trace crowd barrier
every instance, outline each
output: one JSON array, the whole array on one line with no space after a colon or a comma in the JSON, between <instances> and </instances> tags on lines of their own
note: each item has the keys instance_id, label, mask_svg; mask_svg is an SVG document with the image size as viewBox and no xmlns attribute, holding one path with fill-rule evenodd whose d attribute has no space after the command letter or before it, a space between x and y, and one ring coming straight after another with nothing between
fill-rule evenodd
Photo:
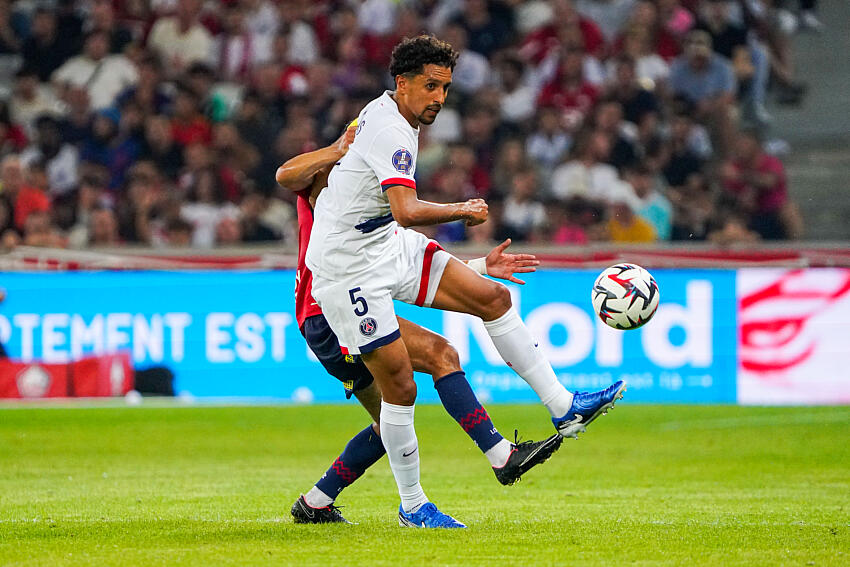
<instances>
[{"instance_id":1,"label":"crowd barrier","mask_svg":"<svg viewBox=\"0 0 850 567\"><path fill-rule=\"evenodd\" d=\"M774 404L850 404L850 341L846 327L850 317L850 268L745 268L731 269L653 268L662 299L654 319L641 329L626 332L609 329L591 312L590 289L599 269L544 268L528 277L526 286L509 285L517 308L552 363L560 379L569 389L592 390L622 378L629 381L629 401L643 402ZM340 401L342 386L324 372L303 341L294 318L294 270L252 270L3 272L0 281L8 297L0 307L0 339L11 359L24 365L19 373L40 365L68 365L86 357L127 352L135 369L165 365L176 374L175 389L199 397L264 397L301 402ZM446 336L458 350L464 369L481 399L490 402L535 401L532 390L501 361L480 322L467 316L397 304L397 313ZM418 376L420 401L438 401L429 376Z\"/></svg>"}]
</instances>

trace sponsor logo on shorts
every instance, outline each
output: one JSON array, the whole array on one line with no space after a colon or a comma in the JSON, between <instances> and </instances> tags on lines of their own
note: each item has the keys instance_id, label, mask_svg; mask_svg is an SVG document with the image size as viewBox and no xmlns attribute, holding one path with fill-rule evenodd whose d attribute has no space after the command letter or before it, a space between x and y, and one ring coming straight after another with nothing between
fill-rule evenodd
<instances>
[{"instance_id":1,"label":"sponsor logo on shorts","mask_svg":"<svg viewBox=\"0 0 850 567\"><path fill-rule=\"evenodd\" d=\"M344 382L343 383L344 389L348 390L349 391L353 390L354 386L354 380L348 380Z\"/></svg>"},{"instance_id":2,"label":"sponsor logo on shorts","mask_svg":"<svg viewBox=\"0 0 850 567\"><path fill-rule=\"evenodd\" d=\"M361 334L365 336L370 336L374 335L377 330L377 323L375 319L370 317L365 317L367 318L362 319L359 326Z\"/></svg>"},{"instance_id":3,"label":"sponsor logo on shorts","mask_svg":"<svg viewBox=\"0 0 850 567\"><path fill-rule=\"evenodd\" d=\"M343 356L346 363L351 363L351 364L355 363L355 359L354 355L347 354Z\"/></svg>"},{"instance_id":4,"label":"sponsor logo on shorts","mask_svg":"<svg viewBox=\"0 0 850 567\"><path fill-rule=\"evenodd\" d=\"M401 173L405 174L409 174L412 168L413 163L412 156L408 150L404 149L399 149L392 155L392 162L395 169Z\"/></svg>"}]
</instances>

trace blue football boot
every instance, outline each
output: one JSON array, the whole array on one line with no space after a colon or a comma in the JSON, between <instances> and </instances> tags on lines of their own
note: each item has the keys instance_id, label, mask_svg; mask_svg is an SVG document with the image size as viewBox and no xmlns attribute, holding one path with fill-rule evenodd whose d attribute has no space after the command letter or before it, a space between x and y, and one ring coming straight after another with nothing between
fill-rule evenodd
<instances>
[{"instance_id":1,"label":"blue football boot","mask_svg":"<svg viewBox=\"0 0 850 567\"><path fill-rule=\"evenodd\" d=\"M398 517L399 525L403 527L428 528L466 528L466 526L453 518L439 511L433 503L429 502L420 507L415 513L405 513L400 504Z\"/></svg>"},{"instance_id":2,"label":"blue football boot","mask_svg":"<svg viewBox=\"0 0 850 567\"><path fill-rule=\"evenodd\" d=\"M585 392L575 392L571 408L566 415L560 418L552 418L553 423L560 435L566 438L570 437L577 438L578 433L586 431L586 426L613 407L616 401L622 398L626 388L626 382L619 381L603 390L589 393Z\"/></svg>"}]
</instances>

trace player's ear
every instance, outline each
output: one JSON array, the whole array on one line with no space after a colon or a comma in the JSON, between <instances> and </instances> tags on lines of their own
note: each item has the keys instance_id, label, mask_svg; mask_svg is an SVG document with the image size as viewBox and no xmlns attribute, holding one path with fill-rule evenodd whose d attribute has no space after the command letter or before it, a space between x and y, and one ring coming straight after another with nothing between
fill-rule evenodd
<instances>
[{"instance_id":1,"label":"player's ear","mask_svg":"<svg viewBox=\"0 0 850 567\"><path fill-rule=\"evenodd\" d=\"M396 92L400 93L404 93L406 89L407 78L403 75L400 74L395 77L396 88Z\"/></svg>"}]
</instances>

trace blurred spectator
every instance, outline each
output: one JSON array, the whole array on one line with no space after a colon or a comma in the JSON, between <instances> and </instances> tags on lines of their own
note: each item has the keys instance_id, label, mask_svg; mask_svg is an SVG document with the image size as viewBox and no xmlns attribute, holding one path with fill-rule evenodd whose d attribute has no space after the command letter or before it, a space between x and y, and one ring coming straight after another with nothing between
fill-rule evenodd
<instances>
[{"instance_id":1,"label":"blurred spectator","mask_svg":"<svg viewBox=\"0 0 850 567\"><path fill-rule=\"evenodd\" d=\"M671 68L670 85L674 94L681 96L695 106L697 119L706 122L713 131L715 138L721 142L720 148L731 148L733 133L732 112L736 85L734 75L729 61L719 55L713 53L711 36L702 30L693 30L687 37L684 54L674 61Z\"/></svg>"},{"instance_id":2,"label":"blurred spectator","mask_svg":"<svg viewBox=\"0 0 850 567\"><path fill-rule=\"evenodd\" d=\"M635 26L627 29L622 39L620 58L611 58L609 65L609 75L613 75L617 70L611 68L618 63L630 58L632 62L633 80L637 79L643 88L647 88L651 85L658 88L664 88L669 77L670 67L666 60L656 53L653 49L649 30L643 27Z\"/></svg>"},{"instance_id":3,"label":"blurred spectator","mask_svg":"<svg viewBox=\"0 0 850 567\"><path fill-rule=\"evenodd\" d=\"M221 16L222 30L213 41L213 51L216 55L215 59L218 61L218 76L224 80L240 82L247 80L250 76L252 67L258 63L264 62L270 59L270 44L257 37L247 24L245 17L245 8L238 2L233 2L225 5Z\"/></svg>"},{"instance_id":4,"label":"blurred spectator","mask_svg":"<svg viewBox=\"0 0 850 567\"><path fill-rule=\"evenodd\" d=\"M175 99L173 115L171 122L172 136L175 142L182 146L198 143L206 145L210 144L212 140L212 129L209 120L200 113L200 101L197 94L188 86L180 84Z\"/></svg>"},{"instance_id":5,"label":"blurred spectator","mask_svg":"<svg viewBox=\"0 0 850 567\"><path fill-rule=\"evenodd\" d=\"M537 90L525 82L523 63L515 57L507 56L502 59L498 66L501 90L501 98L500 102L501 118L506 122L522 128L525 122L533 118L536 108Z\"/></svg>"},{"instance_id":6,"label":"blurred spectator","mask_svg":"<svg viewBox=\"0 0 850 567\"><path fill-rule=\"evenodd\" d=\"M36 119L34 143L29 146L21 155L21 161L26 165L37 163L43 163L49 179L50 194L59 195L66 193L74 188L78 182L79 154L77 148L70 144L63 142L59 121L51 115L42 115Z\"/></svg>"},{"instance_id":7,"label":"blurred spectator","mask_svg":"<svg viewBox=\"0 0 850 567\"><path fill-rule=\"evenodd\" d=\"M531 167L531 162L528 158L521 138L512 137L505 139L499 147L495 163L492 172L492 186L490 194L502 198L506 197L511 190L514 175Z\"/></svg>"},{"instance_id":8,"label":"blurred spectator","mask_svg":"<svg viewBox=\"0 0 850 567\"><path fill-rule=\"evenodd\" d=\"M60 106L50 85L40 83L37 72L33 68L23 67L16 73L13 93L9 100L9 110L12 120L23 128L28 137L33 137L35 130L35 119L39 116L45 114L60 114Z\"/></svg>"},{"instance_id":9,"label":"blurred spectator","mask_svg":"<svg viewBox=\"0 0 850 567\"><path fill-rule=\"evenodd\" d=\"M189 66L186 72L188 80L187 85L194 94L199 102L201 114L214 123L229 119L230 110L228 102L222 94L214 90L216 76L212 68L203 63L197 62Z\"/></svg>"},{"instance_id":10,"label":"blurred spectator","mask_svg":"<svg viewBox=\"0 0 850 567\"><path fill-rule=\"evenodd\" d=\"M632 166L639 160L638 146L635 142L637 138L637 129L633 123L623 121L623 107L617 100L602 100L595 107L592 126L597 130L608 135L612 147L605 161L619 170Z\"/></svg>"},{"instance_id":11,"label":"blurred spectator","mask_svg":"<svg viewBox=\"0 0 850 567\"><path fill-rule=\"evenodd\" d=\"M632 14L636 0L576 0L575 5L577 10L580 14L596 23L607 41L613 41L620 32Z\"/></svg>"},{"instance_id":12,"label":"blurred spectator","mask_svg":"<svg viewBox=\"0 0 850 567\"><path fill-rule=\"evenodd\" d=\"M733 158L724 164L721 173L725 190L734 195L738 209L747 220L747 225L764 239L774 240L788 237L789 224L795 226L799 224L794 217L796 213L789 205L786 176L783 164L779 159L764 152L758 134L752 131L743 131L738 135L734 148Z\"/></svg>"},{"instance_id":13,"label":"blurred spectator","mask_svg":"<svg viewBox=\"0 0 850 567\"><path fill-rule=\"evenodd\" d=\"M23 231L27 218L34 212L46 212L50 210L50 201L43 191L28 185L25 181L25 171L21 160L16 154L9 154L0 163L0 189L3 199L7 201L11 209L14 228Z\"/></svg>"},{"instance_id":14,"label":"blurred spectator","mask_svg":"<svg viewBox=\"0 0 850 567\"><path fill-rule=\"evenodd\" d=\"M572 0L552 0L548 3L551 9L551 15L547 23L530 33L522 42L520 52L523 57L535 63L539 63L550 53L558 49L567 42L567 35L578 31L580 38L580 45L583 51L596 57L604 57L606 50L605 40L597 24L580 14L576 9Z\"/></svg>"},{"instance_id":15,"label":"blurred spectator","mask_svg":"<svg viewBox=\"0 0 850 567\"><path fill-rule=\"evenodd\" d=\"M577 143L574 151L575 158L556 168L552 176L551 185L551 195L564 200L575 196L594 201L604 201L610 198L612 189L619 183L616 169L605 162L610 153L611 143L608 135L599 131L586 131Z\"/></svg>"},{"instance_id":16,"label":"blurred spectator","mask_svg":"<svg viewBox=\"0 0 850 567\"><path fill-rule=\"evenodd\" d=\"M454 20L466 29L469 39L469 49L488 57L501 47L512 37L513 27L512 14L508 7L498 2L489 2L485 0L466 0L463 4L462 13Z\"/></svg>"},{"instance_id":17,"label":"blurred spectator","mask_svg":"<svg viewBox=\"0 0 850 567\"><path fill-rule=\"evenodd\" d=\"M153 161L159 170L169 178L176 178L183 164L182 153L173 138L170 121L166 115L150 115L145 122L145 134L140 150L140 158Z\"/></svg>"},{"instance_id":18,"label":"blurred spectator","mask_svg":"<svg viewBox=\"0 0 850 567\"><path fill-rule=\"evenodd\" d=\"M208 62L212 51L212 38L210 32L198 21L201 5L201 0L177 0L175 15L163 17L157 20L150 32L147 43L148 47L158 54L162 61L167 74L173 76L181 72L194 62Z\"/></svg>"},{"instance_id":19,"label":"blurred spectator","mask_svg":"<svg viewBox=\"0 0 850 567\"><path fill-rule=\"evenodd\" d=\"M689 30L693 23L693 16L686 10L681 9L675 0L666 0L657 4L649 0L638 0L621 35L615 41L615 50L621 50L626 36L631 35L641 42L640 46L644 56L650 52L660 56L663 61L669 61L681 53L680 39ZM667 13L662 15L658 9L666 3ZM671 17L673 21L666 21L665 16ZM646 35L636 36L642 31Z\"/></svg>"},{"instance_id":20,"label":"blurred spectator","mask_svg":"<svg viewBox=\"0 0 850 567\"><path fill-rule=\"evenodd\" d=\"M670 240L672 227L672 205L659 188L660 181L651 169L642 164L634 164L626 169L625 179L631 186L637 199L635 203L635 213L649 223L653 228L658 240Z\"/></svg>"},{"instance_id":21,"label":"blurred spectator","mask_svg":"<svg viewBox=\"0 0 850 567\"><path fill-rule=\"evenodd\" d=\"M109 36L104 31L91 31L86 37L82 54L72 57L53 73L52 80L60 94L60 98L65 98L68 87L83 87L87 90L90 107L96 111L113 105L116 97L127 87L136 83L138 79L138 71L124 55L109 55Z\"/></svg>"},{"instance_id":22,"label":"blurred spectator","mask_svg":"<svg viewBox=\"0 0 850 567\"><path fill-rule=\"evenodd\" d=\"M569 124L575 127L582 124L586 116L591 110L599 95L598 89L585 79L583 63L584 55L581 50L572 48L568 50L562 55L555 78L544 87L538 99L538 106L553 106L562 112Z\"/></svg>"},{"instance_id":23,"label":"blurred spectator","mask_svg":"<svg viewBox=\"0 0 850 567\"><path fill-rule=\"evenodd\" d=\"M220 178L214 168L208 167L199 172L195 177L187 195L187 202L181 206L180 216L193 226L191 241L192 245L201 248L211 248L215 243L215 231L219 223L226 217L237 218L239 213L239 209L224 199L224 192Z\"/></svg>"},{"instance_id":24,"label":"blurred spectator","mask_svg":"<svg viewBox=\"0 0 850 567\"><path fill-rule=\"evenodd\" d=\"M628 55L622 55L613 59L614 74L609 87L609 96L621 104L624 119L638 126L642 124L648 115L659 115L661 108L659 98L654 92L646 88L639 80L637 76L635 59Z\"/></svg>"},{"instance_id":25,"label":"blurred spectator","mask_svg":"<svg viewBox=\"0 0 850 567\"><path fill-rule=\"evenodd\" d=\"M72 198L60 205L54 204L54 218L62 218L58 222L60 228L68 228L67 239L69 248L84 248L90 244L91 221L94 211L104 204L103 195L104 189L97 178L92 175L81 179L79 186ZM115 217L116 232L119 226L117 217Z\"/></svg>"},{"instance_id":26,"label":"blurred spectator","mask_svg":"<svg viewBox=\"0 0 850 567\"><path fill-rule=\"evenodd\" d=\"M550 234L549 238L554 244L571 245L586 245L589 240L584 221L589 219L592 224L593 214L589 209L586 202L578 197L563 203L554 199L546 204Z\"/></svg>"},{"instance_id":27,"label":"blurred spectator","mask_svg":"<svg viewBox=\"0 0 850 567\"><path fill-rule=\"evenodd\" d=\"M24 66L34 70L42 82L48 81L53 73L74 53L75 45L60 37L57 32L57 17L55 12L45 7L36 8L31 24L30 35L23 45L22 52Z\"/></svg>"},{"instance_id":28,"label":"blurred spectator","mask_svg":"<svg viewBox=\"0 0 850 567\"><path fill-rule=\"evenodd\" d=\"M673 223L671 231L671 238L675 241L701 241L707 238L712 218L715 213L714 206L714 200L711 189L704 176L698 173L693 173L687 177L681 185L670 187L668 194L673 208Z\"/></svg>"},{"instance_id":29,"label":"blurred spectator","mask_svg":"<svg viewBox=\"0 0 850 567\"><path fill-rule=\"evenodd\" d=\"M501 233L518 242L539 239L541 232L545 226L547 218L546 211L542 202L538 201L535 197L537 193L537 180L535 172L531 169L524 169L514 173L511 179L511 190L506 199L501 227Z\"/></svg>"},{"instance_id":30,"label":"blurred spectator","mask_svg":"<svg viewBox=\"0 0 850 567\"><path fill-rule=\"evenodd\" d=\"M90 223L89 240L88 244L91 246L115 246L120 244L118 229L118 223L114 212L111 208L101 207L92 211L89 222Z\"/></svg>"},{"instance_id":31,"label":"blurred spectator","mask_svg":"<svg viewBox=\"0 0 850 567\"><path fill-rule=\"evenodd\" d=\"M9 107L0 99L0 154L11 153L21 151L27 145L27 133L13 119L10 115Z\"/></svg>"},{"instance_id":32,"label":"blurred spectator","mask_svg":"<svg viewBox=\"0 0 850 567\"><path fill-rule=\"evenodd\" d=\"M529 157L543 170L549 172L560 163L567 154L572 144L572 138L561 125L560 114L558 110L553 107L541 107L538 112L537 127L527 139L526 150Z\"/></svg>"},{"instance_id":33,"label":"blurred spectator","mask_svg":"<svg viewBox=\"0 0 850 567\"><path fill-rule=\"evenodd\" d=\"M24 35L19 25L15 25L21 20L16 15L13 10L12 2L8 0L2 0L0 3L0 54L14 54L19 52L23 44L23 39Z\"/></svg>"},{"instance_id":34,"label":"blurred spectator","mask_svg":"<svg viewBox=\"0 0 850 567\"><path fill-rule=\"evenodd\" d=\"M441 35L442 39L450 43L459 54L456 66L452 74L452 88L465 95L471 95L480 89L491 80L489 62L485 56L467 48L467 33L464 27L458 23L453 23L446 26Z\"/></svg>"},{"instance_id":35,"label":"blurred spectator","mask_svg":"<svg viewBox=\"0 0 850 567\"><path fill-rule=\"evenodd\" d=\"M116 100L116 105L120 108L131 101L141 107L146 114L160 114L171 110L172 99L163 82L161 64L157 56L151 53L145 53L138 62L138 81L121 92Z\"/></svg>"},{"instance_id":36,"label":"blurred spectator","mask_svg":"<svg viewBox=\"0 0 850 567\"><path fill-rule=\"evenodd\" d=\"M114 54L123 53L128 44L132 43L133 37L131 31L122 24L116 21L112 0L94 0L91 5L90 18L88 22L88 27L83 29L88 32L95 31L105 32L109 39L109 51Z\"/></svg>"},{"instance_id":37,"label":"blurred spectator","mask_svg":"<svg viewBox=\"0 0 850 567\"><path fill-rule=\"evenodd\" d=\"M673 187L682 187L692 175L700 173L705 160L709 156L702 152L699 147L694 145L694 137L695 127L691 118L686 112L675 114L671 121L669 148L669 154L663 169L664 176L668 184Z\"/></svg>"},{"instance_id":38,"label":"blurred spectator","mask_svg":"<svg viewBox=\"0 0 850 567\"><path fill-rule=\"evenodd\" d=\"M609 210L609 218L607 224L607 230L612 242L619 243L647 243L656 241L657 236L651 224L638 215L635 210L639 206L634 197L629 198L624 190L613 199Z\"/></svg>"},{"instance_id":39,"label":"blurred spectator","mask_svg":"<svg viewBox=\"0 0 850 567\"><path fill-rule=\"evenodd\" d=\"M33 210L26 218L23 228L23 233L22 244L27 246L63 248L65 243L59 230L52 224L50 216L46 211L38 210Z\"/></svg>"},{"instance_id":40,"label":"blurred spectator","mask_svg":"<svg viewBox=\"0 0 850 567\"><path fill-rule=\"evenodd\" d=\"M117 109L103 109L96 114L93 121L91 137L83 143L80 155L80 160L85 163L101 167L108 173L109 179L108 186L110 190L118 190L123 184L126 173L140 154L139 143L127 128L121 128L122 117Z\"/></svg>"},{"instance_id":41,"label":"blurred spectator","mask_svg":"<svg viewBox=\"0 0 850 567\"><path fill-rule=\"evenodd\" d=\"M761 126L769 120L764 105L769 73L769 62L768 55L762 47L749 39L749 34L744 26L732 20L728 0L709 0L701 4L700 17L695 28L706 31L711 37L714 51L732 62L741 95L746 104L743 109L749 118Z\"/></svg>"},{"instance_id":42,"label":"blurred spectator","mask_svg":"<svg viewBox=\"0 0 850 567\"><path fill-rule=\"evenodd\" d=\"M263 214L267 207L267 201L265 196L258 192L249 192L242 200L240 208L240 226L241 240L244 242L266 242L279 240L280 236L270 227L263 220Z\"/></svg>"},{"instance_id":43,"label":"blurred spectator","mask_svg":"<svg viewBox=\"0 0 850 567\"><path fill-rule=\"evenodd\" d=\"M178 217L169 219L165 225L164 240L164 244L169 247L176 247L181 248L190 246L193 242L193 228L190 222Z\"/></svg>"},{"instance_id":44,"label":"blurred spectator","mask_svg":"<svg viewBox=\"0 0 850 567\"><path fill-rule=\"evenodd\" d=\"M301 65L309 65L315 63L320 55L320 47L318 38L314 28L306 21L306 16L310 14L311 0L291 0L283 2L279 2L278 6L281 29L288 30L287 42L288 50L287 58L291 63Z\"/></svg>"}]
</instances>

